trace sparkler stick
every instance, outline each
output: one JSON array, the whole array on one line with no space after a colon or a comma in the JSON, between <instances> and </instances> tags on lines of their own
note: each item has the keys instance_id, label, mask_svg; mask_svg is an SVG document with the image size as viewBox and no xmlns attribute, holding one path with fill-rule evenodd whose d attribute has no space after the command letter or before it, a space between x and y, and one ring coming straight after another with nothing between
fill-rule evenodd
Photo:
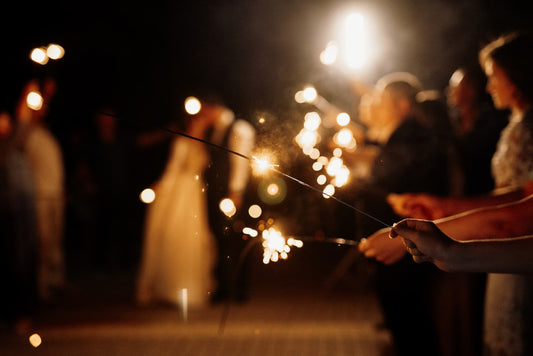
<instances>
[{"instance_id":1,"label":"sparkler stick","mask_svg":"<svg viewBox=\"0 0 533 356\"><path fill-rule=\"evenodd\" d=\"M360 209L319 189L303 181L285 173L275 168L275 165L269 164L267 168L297 183L321 194L333 199L338 202L355 211L379 223L385 227L391 227L390 225L376 217L367 213ZM191 139L198 141L216 148L221 149L227 152L238 156L244 159L251 161L260 162L257 158L248 156L225 147L200 138L192 136L182 132L163 127L161 129L170 133L182 136Z\"/></svg>"}]
</instances>

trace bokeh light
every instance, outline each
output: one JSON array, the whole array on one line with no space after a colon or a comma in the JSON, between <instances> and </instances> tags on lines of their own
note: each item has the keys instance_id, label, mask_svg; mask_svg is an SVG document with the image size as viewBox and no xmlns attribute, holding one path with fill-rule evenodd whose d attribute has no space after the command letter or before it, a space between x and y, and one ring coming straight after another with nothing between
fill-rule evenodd
<instances>
[{"instance_id":1,"label":"bokeh light","mask_svg":"<svg viewBox=\"0 0 533 356\"><path fill-rule=\"evenodd\" d=\"M248 214L253 218L257 218L261 216L262 212L262 210L260 206L256 204L252 205L251 205L248 210Z\"/></svg>"},{"instance_id":2,"label":"bokeh light","mask_svg":"<svg viewBox=\"0 0 533 356\"><path fill-rule=\"evenodd\" d=\"M30 91L32 92L29 92L26 98L26 103L29 108L33 110L37 111L41 109L43 104L43 98L40 93L35 91Z\"/></svg>"},{"instance_id":3,"label":"bokeh light","mask_svg":"<svg viewBox=\"0 0 533 356\"><path fill-rule=\"evenodd\" d=\"M35 62L39 64L44 65L48 62L49 57L48 59L47 51L45 48L39 47L40 48L35 48L31 51L30 55L30 59Z\"/></svg>"},{"instance_id":4,"label":"bokeh light","mask_svg":"<svg viewBox=\"0 0 533 356\"><path fill-rule=\"evenodd\" d=\"M42 339L39 334L35 333L29 336L29 341L31 345L35 348L39 347L41 345L42 341Z\"/></svg>"},{"instance_id":5,"label":"bokeh light","mask_svg":"<svg viewBox=\"0 0 533 356\"><path fill-rule=\"evenodd\" d=\"M195 97L187 97L184 104L186 112L190 115L195 115L199 113L201 109L201 102Z\"/></svg>"},{"instance_id":6,"label":"bokeh light","mask_svg":"<svg viewBox=\"0 0 533 356\"><path fill-rule=\"evenodd\" d=\"M54 60L61 59L64 55L65 51L63 47L57 44L53 43L49 44L46 50L46 53L49 58Z\"/></svg>"},{"instance_id":7,"label":"bokeh light","mask_svg":"<svg viewBox=\"0 0 533 356\"><path fill-rule=\"evenodd\" d=\"M146 204L150 204L155 201L156 195L154 190L150 188L146 188L141 192L139 196L141 201Z\"/></svg>"},{"instance_id":8,"label":"bokeh light","mask_svg":"<svg viewBox=\"0 0 533 356\"><path fill-rule=\"evenodd\" d=\"M228 198L227 198L220 200L219 207L220 209L226 216L231 217L236 214L236 208L232 200Z\"/></svg>"}]
</instances>

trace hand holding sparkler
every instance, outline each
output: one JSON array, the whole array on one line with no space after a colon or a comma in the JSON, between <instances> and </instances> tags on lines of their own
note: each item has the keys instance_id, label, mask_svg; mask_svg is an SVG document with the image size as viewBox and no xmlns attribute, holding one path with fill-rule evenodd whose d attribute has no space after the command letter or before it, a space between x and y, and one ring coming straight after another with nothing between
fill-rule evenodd
<instances>
[{"instance_id":1,"label":"hand holding sparkler","mask_svg":"<svg viewBox=\"0 0 533 356\"><path fill-rule=\"evenodd\" d=\"M391 229L389 228L384 228L377 231L367 238L360 241L358 248L367 258L373 258L387 265L390 265L395 263L402 259L407 253L406 249L401 239L390 239L389 236Z\"/></svg>"}]
</instances>

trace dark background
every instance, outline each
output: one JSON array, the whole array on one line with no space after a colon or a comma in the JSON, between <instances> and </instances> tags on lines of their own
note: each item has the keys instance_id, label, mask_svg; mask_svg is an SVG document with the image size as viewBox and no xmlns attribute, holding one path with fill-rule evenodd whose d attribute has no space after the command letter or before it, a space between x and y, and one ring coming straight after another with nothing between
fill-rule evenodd
<instances>
[{"instance_id":1,"label":"dark background","mask_svg":"<svg viewBox=\"0 0 533 356\"><path fill-rule=\"evenodd\" d=\"M75 135L90 133L93 115L104 105L115 107L120 115L122 127L134 136L180 119L183 115L183 99L194 90L202 87L217 90L239 117L250 120L258 128L258 146L272 149L279 154L281 171L304 178L310 163L291 140L301 127L304 107L294 102L294 93L308 83L315 85L323 96L355 117L357 100L349 89L350 76L335 67L327 67L320 63L319 55L331 38L333 27L341 14L360 10L371 13L379 33L376 44L380 55L355 78L372 83L383 74L394 71L410 71L419 77L428 89L444 89L455 67L476 58L479 47L502 32L530 27L531 20L526 1L458 0L381 0L369 1L305 0L145 1L94 1L21 1L4 5L0 27L2 53L0 64L2 108L12 108L24 82L30 77L52 75L58 80L58 93L54 102L50 125L63 146L68 172L76 159ZM168 141L146 150L130 150L127 163L130 167L127 185L136 206L128 206L137 243L140 239L144 208L136 197L139 191L155 181L163 169L168 151ZM276 216L293 217L297 222L328 220L323 213L331 213L339 204L321 199L321 195L289 182L292 194L286 203L272 208ZM52 42L62 45L66 52L64 58L43 66L30 62L30 49ZM258 114L268 117L266 125L257 125ZM290 233L300 232L296 225Z\"/></svg>"}]
</instances>

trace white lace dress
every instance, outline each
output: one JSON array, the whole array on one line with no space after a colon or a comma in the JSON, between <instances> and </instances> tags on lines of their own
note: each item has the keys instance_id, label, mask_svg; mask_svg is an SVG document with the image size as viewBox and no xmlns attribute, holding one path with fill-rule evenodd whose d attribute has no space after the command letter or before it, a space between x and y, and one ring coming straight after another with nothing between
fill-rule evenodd
<instances>
[{"instance_id":1,"label":"white lace dress","mask_svg":"<svg viewBox=\"0 0 533 356\"><path fill-rule=\"evenodd\" d=\"M154 302L162 302L180 305L182 301L184 290L187 289L187 305L192 308L205 306L209 301L210 292L214 289L212 274L215 260L214 240L207 221L206 197L203 188L202 173L208 160L207 153L203 144L181 137L173 141L167 165L161 178L156 185L156 199L147 209L141 265L137 288L137 301L142 304Z\"/></svg>"},{"instance_id":2,"label":"white lace dress","mask_svg":"<svg viewBox=\"0 0 533 356\"><path fill-rule=\"evenodd\" d=\"M533 355L533 275L499 274L489 274L487 284L486 300L485 305L484 338L485 356L520 356ZM502 132L492 163L492 169L497 188L509 186L520 187L532 178L533 166L533 143L532 130L527 127L533 123L533 111L522 118L512 118L507 126Z\"/></svg>"}]
</instances>

